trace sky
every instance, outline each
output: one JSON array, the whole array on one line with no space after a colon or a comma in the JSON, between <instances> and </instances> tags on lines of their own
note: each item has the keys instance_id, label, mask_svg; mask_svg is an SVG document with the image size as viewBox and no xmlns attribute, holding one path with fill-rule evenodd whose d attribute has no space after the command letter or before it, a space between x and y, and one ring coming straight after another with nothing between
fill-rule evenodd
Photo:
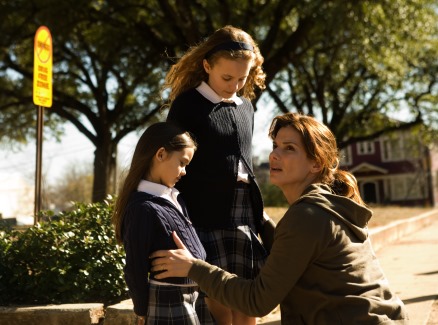
<instances>
[{"instance_id":1,"label":"sky","mask_svg":"<svg viewBox=\"0 0 438 325\"><path fill-rule=\"evenodd\" d=\"M13 217L19 217L22 223L33 223L33 216L36 161L36 141L20 149L6 150L0 147L0 195L0 212L4 218ZM73 164L86 164L92 167L94 155L94 147L88 139L83 135L71 124L67 123L65 127L66 132L59 143L52 140L44 140L42 154L42 182L52 184L61 178L64 170ZM253 142L254 156L260 157L261 162L267 160L272 144L267 135L269 126L273 116L272 109L259 109L255 115L255 125ZM124 168L129 166L139 135L131 133L122 140L118 148L119 164Z\"/></svg>"}]
</instances>

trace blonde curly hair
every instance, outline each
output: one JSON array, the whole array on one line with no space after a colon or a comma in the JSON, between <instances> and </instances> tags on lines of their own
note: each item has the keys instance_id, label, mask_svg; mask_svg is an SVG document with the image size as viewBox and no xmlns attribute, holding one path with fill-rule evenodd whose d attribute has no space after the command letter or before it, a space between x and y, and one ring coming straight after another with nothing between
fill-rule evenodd
<instances>
[{"instance_id":1,"label":"blonde curly hair","mask_svg":"<svg viewBox=\"0 0 438 325\"><path fill-rule=\"evenodd\" d=\"M171 89L168 98L170 105L176 97L188 89L194 88L200 85L202 81L208 81L208 74L204 71L203 61L205 58L212 67L219 58L225 58L231 60L242 59L254 61L244 87L237 94L251 100L256 97L255 90L256 87L262 90L265 88L265 74L262 68L264 60L259 48L251 36L241 29L228 25L217 30L209 37L197 45L189 48L187 52L181 57L177 63L172 66L165 77L164 84L161 91L162 95L166 90ZM246 43L253 47L253 51L244 49L240 50L218 50L207 56L210 51L220 44L225 43L230 41Z\"/></svg>"}]
</instances>

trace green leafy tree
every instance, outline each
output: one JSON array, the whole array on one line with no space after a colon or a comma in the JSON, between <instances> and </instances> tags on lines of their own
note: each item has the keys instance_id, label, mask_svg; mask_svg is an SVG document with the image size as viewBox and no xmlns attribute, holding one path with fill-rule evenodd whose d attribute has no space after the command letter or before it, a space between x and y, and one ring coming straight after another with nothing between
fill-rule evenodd
<instances>
[{"instance_id":1,"label":"green leafy tree","mask_svg":"<svg viewBox=\"0 0 438 325\"><path fill-rule=\"evenodd\" d=\"M360 1L356 4L341 2L337 8L336 12L321 18L323 22L314 28L303 42L301 50L290 54L290 61L268 88L268 92L275 100L281 112L289 112L291 107L298 111L316 116L331 128L341 143L341 147L357 141L375 138L380 134L424 124L431 130L437 129L438 69L437 7L431 1ZM313 9L322 12L327 12L329 7L334 6L334 2L328 1ZM405 123L387 117L391 116L402 116Z\"/></svg>"},{"instance_id":2,"label":"green leafy tree","mask_svg":"<svg viewBox=\"0 0 438 325\"><path fill-rule=\"evenodd\" d=\"M0 140L26 141L33 133L35 115L31 99L33 37L38 25L47 25L52 32L54 48L54 107L47 110L46 123L59 136L61 121L69 121L95 145L93 201L102 200L108 191L109 179L115 164L117 145L125 135L163 117L158 114L163 101L159 96L160 83L170 64L189 47L225 24L238 26L250 33L257 41L265 58L264 68L267 74L267 96L274 100L281 112L296 110L315 115L329 125L344 144L402 127L384 117L390 112L395 113L406 108L414 113L410 123L434 127L436 122L437 28L437 6L434 0L333 1L328 0L218 1L122 0L63 1L47 0L18 0L0 2L0 26L5 36L0 41ZM264 106L256 99L257 109Z\"/></svg>"},{"instance_id":3,"label":"green leafy tree","mask_svg":"<svg viewBox=\"0 0 438 325\"><path fill-rule=\"evenodd\" d=\"M105 2L97 1L14 1L1 5L3 29L11 38L2 42L2 55L0 69L1 77L0 104L2 132L2 138L24 141L33 136L35 113L32 104L33 38L38 25L46 24L52 32L54 53L53 107L47 110L46 123L55 133L60 122L69 121L95 145L93 201L101 201L107 194L111 175L115 167L117 144L129 133L148 123L156 121L160 105L158 98L159 82L162 69L161 49L156 49L143 41L126 26L128 17L114 20L112 15L118 15Z\"/></svg>"}]
</instances>

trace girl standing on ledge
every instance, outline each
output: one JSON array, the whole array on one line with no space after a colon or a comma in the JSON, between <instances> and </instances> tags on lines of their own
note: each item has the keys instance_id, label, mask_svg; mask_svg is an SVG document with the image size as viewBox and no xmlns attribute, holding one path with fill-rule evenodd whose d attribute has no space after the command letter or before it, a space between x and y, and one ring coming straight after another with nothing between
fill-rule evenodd
<instances>
[{"instance_id":1,"label":"girl standing on ledge","mask_svg":"<svg viewBox=\"0 0 438 325\"><path fill-rule=\"evenodd\" d=\"M265 75L261 67L263 60L258 47L250 35L238 28L231 26L225 26L214 33L200 44L189 49L176 64L172 66L165 79L164 90L169 89L170 109L167 120L176 122L194 135L198 144L198 151L187 171L188 175L177 186L183 195L195 227L206 250L208 262L245 278L254 279L268 254L258 239L258 233L262 230L264 222L262 197L254 175L252 163L252 142L254 123L254 109L250 101L255 97L255 89L264 89ZM234 310L209 297L206 301L210 311L218 324L252 325L256 323L256 319Z\"/></svg>"}]
</instances>

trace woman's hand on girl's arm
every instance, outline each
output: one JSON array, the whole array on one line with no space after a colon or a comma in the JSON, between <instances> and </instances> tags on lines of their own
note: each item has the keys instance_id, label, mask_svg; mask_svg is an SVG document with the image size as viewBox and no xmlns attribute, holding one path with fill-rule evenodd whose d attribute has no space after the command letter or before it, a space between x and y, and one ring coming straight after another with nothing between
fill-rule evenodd
<instances>
[{"instance_id":1,"label":"woman's hand on girl's arm","mask_svg":"<svg viewBox=\"0 0 438 325\"><path fill-rule=\"evenodd\" d=\"M162 272L154 276L157 279L161 279L169 277L187 277L192 265L196 260L188 250L176 234L174 231L172 234L174 241L178 248L179 249L173 250L161 250L153 252L150 256L152 268L151 269L152 272Z\"/></svg>"}]
</instances>

